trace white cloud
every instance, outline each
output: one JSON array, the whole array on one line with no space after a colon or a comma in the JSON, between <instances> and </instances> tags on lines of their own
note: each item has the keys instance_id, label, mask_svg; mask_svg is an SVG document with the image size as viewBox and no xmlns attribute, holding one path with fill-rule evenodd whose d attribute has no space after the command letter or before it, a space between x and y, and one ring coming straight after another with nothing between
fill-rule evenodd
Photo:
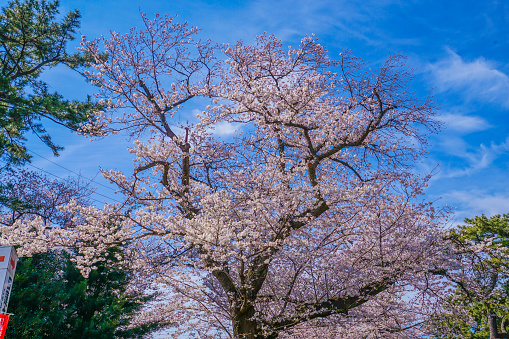
<instances>
[{"instance_id":1,"label":"white cloud","mask_svg":"<svg viewBox=\"0 0 509 339\"><path fill-rule=\"evenodd\" d=\"M375 22L386 19L386 14L392 4L401 2L397 0L366 0L362 1L336 0L322 0L318 1L300 0L282 0L278 1L268 0L245 1L233 6L221 6L209 4L210 1L199 0L200 5L216 15L201 19L200 27L207 31L212 28L215 40L233 43L239 39L251 43L255 36L265 31L294 46L305 35L316 34L319 38L326 34L330 34L331 29L338 30L334 40L327 44L330 49L335 44L341 48L345 48L343 39L358 39L369 45L375 45L385 44L384 40L389 37L381 36L380 31L372 28ZM230 20L223 20L226 16Z\"/></svg>"},{"instance_id":2,"label":"white cloud","mask_svg":"<svg viewBox=\"0 0 509 339\"><path fill-rule=\"evenodd\" d=\"M447 91L451 90L459 92L468 100L472 99L498 103L505 107L509 107L509 76L501 71L497 70L491 62L481 57L471 62L466 61L453 51L448 49L448 57L436 63L429 65L429 70L432 74L436 85L439 91Z\"/></svg>"},{"instance_id":3,"label":"white cloud","mask_svg":"<svg viewBox=\"0 0 509 339\"><path fill-rule=\"evenodd\" d=\"M214 125L214 127L213 134L217 136L228 136L232 135L237 132L240 128L239 124L230 123L225 121L223 121Z\"/></svg>"},{"instance_id":4,"label":"white cloud","mask_svg":"<svg viewBox=\"0 0 509 339\"><path fill-rule=\"evenodd\" d=\"M451 169L446 171L443 175L449 178L467 176L477 172L490 166L502 154L509 152L509 137L503 142L499 144L492 143L488 146L481 144L475 151L466 151L467 144L460 138L453 138L442 139L443 146L447 152L458 157L462 158L467 162L466 167L458 169Z\"/></svg>"},{"instance_id":5,"label":"white cloud","mask_svg":"<svg viewBox=\"0 0 509 339\"><path fill-rule=\"evenodd\" d=\"M446 124L446 129L464 134L472 132L481 131L488 129L492 127L486 120L480 117L476 116L469 116L458 114L445 114L438 117L438 119L442 121Z\"/></svg>"},{"instance_id":6,"label":"white cloud","mask_svg":"<svg viewBox=\"0 0 509 339\"><path fill-rule=\"evenodd\" d=\"M500 193L489 193L477 190L471 190L467 191L463 190L458 190L447 193L442 196L443 200L459 209L455 212L456 221L460 221L467 217L471 218L477 215L484 214L488 216L499 214L509 213L509 195Z\"/></svg>"}]
</instances>

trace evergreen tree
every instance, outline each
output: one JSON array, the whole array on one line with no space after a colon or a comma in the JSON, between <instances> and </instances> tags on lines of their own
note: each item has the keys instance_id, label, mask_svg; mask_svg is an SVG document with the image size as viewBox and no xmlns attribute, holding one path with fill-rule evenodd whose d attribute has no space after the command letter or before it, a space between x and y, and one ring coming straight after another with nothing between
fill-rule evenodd
<instances>
[{"instance_id":1,"label":"evergreen tree","mask_svg":"<svg viewBox=\"0 0 509 339\"><path fill-rule=\"evenodd\" d=\"M81 122L88 121L97 105L88 99L84 102L67 100L57 93L51 93L48 84L39 79L43 71L62 64L74 69L85 62L85 58L77 54L70 55L66 51L66 44L73 39L79 24L80 15L78 10L69 13L60 21L55 20L59 10L59 0L48 2L44 0L13 0L0 10L0 170L4 174L0 178L0 207L21 212L30 207L32 202L11 195L14 188L12 184L14 172L6 171L6 167L12 169L12 165L19 165L30 161L30 155L25 145L27 133L32 132L51 148L56 156L62 147L54 144L44 126L48 122L56 123L67 127L72 130L76 130Z\"/></svg>"},{"instance_id":2,"label":"evergreen tree","mask_svg":"<svg viewBox=\"0 0 509 339\"><path fill-rule=\"evenodd\" d=\"M442 272L449 280L455 283L456 288L445 304L445 311L438 315L434 324L436 338L460 338L483 339L491 338L488 320L491 314L496 315L498 332L505 332L509 317L509 214L504 215L496 215L489 218L483 215L465 219L466 224L452 229L449 234L451 245L450 249L458 259L455 265L447 272Z\"/></svg>"},{"instance_id":3,"label":"evergreen tree","mask_svg":"<svg viewBox=\"0 0 509 339\"><path fill-rule=\"evenodd\" d=\"M0 159L9 165L26 163L30 158L25 145L27 132L32 132L57 154L62 147L55 145L43 124L50 121L76 130L80 124L91 117L91 111L98 106L89 100L83 102L66 100L61 94L51 92L48 84L40 79L41 72L60 64L74 68L85 62L85 58L77 54L71 55L66 52L66 44L73 39L79 24L80 15L78 10L69 13L59 22L55 20L59 12L59 1L46 2L45 0L12 0L0 11Z\"/></svg>"},{"instance_id":4,"label":"evergreen tree","mask_svg":"<svg viewBox=\"0 0 509 339\"><path fill-rule=\"evenodd\" d=\"M127 328L134 315L150 298L128 289L134 275L117 264L123 253L120 248L112 248L105 256L105 260L96 264L96 269L90 272L88 278L84 278L72 259L72 253L56 251L35 254L31 257L21 258L18 263L8 311L13 314L8 326L7 338L23 339L52 338L58 339L87 338L137 338L161 326L155 323ZM28 221L34 218L42 218L47 228L55 227L73 228L72 215L59 208L73 200L85 206L90 203L88 198L92 191L73 178L68 178L64 181L52 180L41 174L22 170L7 175L8 171L0 172L0 182L10 180L6 199L18 203L9 205L0 205L0 233L20 221ZM22 254L21 248L17 253Z\"/></svg>"},{"instance_id":5,"label":"evergreen tree","mask_svg":"<svg viewBox=\"0 0 509 339\"><path fill-rule=\"evenodd\" d=\"M66 252L53 251L34 255L28 258L21 258L18 264L8 311L13 314L9 322L6 338L21 339L56 338L76 339L87 338L107 339L118 338L138 338L160 327L156 322L131 328L127 327L133 316L150 298L128 290L128 286L131 276L126 270L103 263L97 265L97 269L91 271L88 278L84 278L71 260L70 254ZM115 261L114 254L120 254L120 249L109 252L109 259Z\"/></svg>"}]
</instances>

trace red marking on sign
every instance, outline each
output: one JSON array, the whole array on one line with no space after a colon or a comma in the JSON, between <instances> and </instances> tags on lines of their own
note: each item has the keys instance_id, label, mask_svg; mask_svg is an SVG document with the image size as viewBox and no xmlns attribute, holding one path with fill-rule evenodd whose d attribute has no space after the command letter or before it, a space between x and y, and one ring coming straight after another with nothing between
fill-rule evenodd
<instances>
[{"instance_id":1,"label":"red marking on sign","mask_svg":"<svg viewBox=\"0 0 509 339\"><path fill-rule=\"evenodd\" d=\"M5 256L0 256L0 262L4 262L5 258Z\"/></svg>"},{"instance_id":2,"label":"red marking on sign","mask_svg":"<svg viewBox=\"0 0 509 339\"><path fill-rule=\"evenodd\" d=\"M9 315L5 314L0 314L0 339L3 339L5 335L6 330L9 319Z\"/></svg>"},{"instance_id":3,"label":"red marking on sign","mask_svg":"<svg viewBox=\"0 0 509 339\"><path fill-rule=\"evenodd\" d=\"M15 267L15 263L13 259L11 257L10 263L12 267L13 270Z\"/></svg>"}]
</instances>

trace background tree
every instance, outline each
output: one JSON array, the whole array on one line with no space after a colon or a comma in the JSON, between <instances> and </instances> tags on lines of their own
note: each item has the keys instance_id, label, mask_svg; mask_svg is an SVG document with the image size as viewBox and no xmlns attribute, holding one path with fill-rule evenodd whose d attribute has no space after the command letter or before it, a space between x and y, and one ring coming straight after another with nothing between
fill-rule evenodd
<instances>
[{"instance_id":1,"label":"background tree","mask_svg":"<svg viewBox=\"0 0 509 339\"><path fill-rule=\"evenodd\" d=\"M65 180L51 180L46 176L36 172L21 169L14 171L4 171L0 172L0 182L9 182L9 190L5 192L5 198L16 203L9 205L0 206L0 225L5 226L9 226L18 221L23 220L28 220L37 217L41 218L45 225L59 225L59 227L66 228L71 226L72 215L58 209L73 200L85 206L91 203L89 196L93 193L92 189L80 181L70 177Z\"/></svg>"},{"instance_id":2,"label":"background tree","mask_svg":"<svg viewBox=\"0 0 509 339\"><path fill-rule=\"evenodd\" d=\"M441 212L420 197L428 179L414 174L412 166L425 151L426 136L438 127L430 100L418 101L408 89L411 74L405 69L402 57L394 54L375 72L367 71L363 63L346 51L339 60L330 60L325 49L312 37L305 37L297 48L286 49L276 37L262 35L251 45L238 44L224 48L225 63L217 65L210 45L193 39L197 31L166 16L150 20L143 16L144 29L93 41L83 41L83 50L93 56L96 70L85 74L100 87L100 95L107 110L98 116L98 125L108 124L110 112L116 114L110 127L125 130L135 139L132 153L136 156L133 173L104 172L104 176L116 184L127 199L123 204L107 205L102 209L71 203L64 209L73 215L73 228L45 228L40 217L29 223L16 222L1 235L21 245L47 246L47 242L77 247L82 266L93 264L110 245L129 244L126 259L145 280L164 285L170 303L151 311L151 318L179 319L174 337L186 332L202 337L275 338L293 329L317 326L317 322L330 320L341 329L353 324L369 335L416 337L407 328L414 328L419 317L418 302L408 301L408 313L382 312L408 300L409 290L418 300L434 282L426 276L442 251ZM196 97L213 97L213 105L198 115L198 123L175 126L173 120ZM237 123L242 132L226 141L210 133L212 128L223 123ZM378 313L378 322L374 326L366 319ZM27 254L32 248L21 246Z\"/></svg>"},{"instance_id":3,"label":"background tree","mask_svg":"<svg viewBox=\"0 0 509 339\"><path fill-rule=\"evenodd\" d=\"M52 93L48 85L39 78L43 71L62 64L74 69L80 64L84 63L86 58L77 54L70 55L66 51L66 44L74 38L74 34L79 25L80 14L77 10L69 13L59 22L55 20L59 12L59 1L48 2L44 0L29 0L25 1L13 0L0 10L0 151L1 169L28 162L31 157L25 146L27 132L32 132L50 148L56 156L62 147L54 144L45 129L46 122L53 122L76 130L80 124L93 118L92 111L99 106L88 100L83 102L66 100L56 92ZM0 204L12 209L21 207L23 203L9 198L9 180L3 180L0 184Z\"/></svg>"},{"instance_id":4,"label":"background tree","mask_svg":"<svg viewBox=\"0 0 509 339\"><path fill-rule=\"evenodd\" d=\"M19 164L27 161L31 158L25 146L26 132L32 132L57 154L63 148L54 144L45 129L44 122L49 121L59 124L74 130L78 128L79 124L93 117L92 110L98 106L88 100L83 102L66 100L56 92L51 93L48 84L39 79L42 72L57 65L62 64L74 69L79 64L83 63L85 59L77 54L70 55L66 51L66 44L72 40L79 25L80 13L76 10L67 14L59 23L55 18L59 13L59 1L48 2L44 0L12 0L1 10L0 22L0 158L9 164Z\"/></svg>"},{"instance_id":5,"label":"background tree","mask_svg":"<svg viewBox=\"0 0 509 339\"><path fill-rule=\"evenodd\" d=\"M13 313L7 334L7 338L109 338L138 338L162 326L154 322L130 326L131 321L145 304L154 297L145 295L145 291L134 291L130 285L134 278L133 273L118 264L123 254L120 248L111 248L104 254L104 260L96 264L96 268L90 272L88 277L84 278L72 260L73 254L58 249L36 254L32 257L20 258L17 268L8 312ZM14 223L38 218L43 221L45 227L57 226L65 229L72 228L72 216L59 208L73 200L83 206L89 205L88 195L92 192L80 183L69 178L65 183L57 180L50 180L45 176L32 172L22 170L9 174L2 172L1 178L9 177L11 189L7 198L24 203L11 209L4 206L0 210L0 222L3 226L0 232Z\"/></svg>"},{"instance_id":6,"label":"background tree","mask_svg":"<svg viewBox=\"0 0 509 339\"><path fill-rule=\"evenodd\" d=\"M15 171L10 167L30 161L30 155L25 145L27 132L32 132L57 154L62 147L54 144L45 128L47 122L56 123L76 131L82 123L94 119L93 110L100 106L88 100L83 102L67 100L57 93L52 93L48 84L39 79L42 72L58 65L65 65L73 69L86 62L86 57L66 52L66 44L74 38L80 17L78 10L69 13L60 20L56 19L59 13L59 1L30 0L24 1L13 0L2 9L0 19L0 157L5 166L0 173L0 222L4 227L36 218L46 227L58 226L63 229L71 227L71 215L58 209L71 200L87 206L90 190L72 179L66 182L52 181L36 173L20 170ZM133 315L147 299L136 293L126 293L127 284L133 278L124 269L110 267L111 260L101 263L88 279L77 276L77 271L65 253L52 252L35 258L21 259L18 287L11 302L21 305L14 311L21 314L10 327L10 337L44 337L67 338L87 336L99 338L134 337L155 328L155 324L123 330ZM67 281L55 280L64 277Z\"/></svg>"},{"instance_id":7,"label":"background tree","mask_svg":"<svg viewBox=\"0 0 509 339\"><path fill-rule=\"evenodd\" d=\"M465 219L466 224L452 229L448 237L451 244L450 251L453 257L448 269L440 273L454 283L455 288L454 292L445 303L445 311L438 316L432 325L438 338L455 338L459 336L467 338L484 339L491 338L488 320L490 314L494 314L498 317L497 330L505 332L509 319L509 214L504 215L496 215L489 218L483 215L470 219Z\"/></svg>"},{"instance_id":8,"label":"background tree","mask_svg":"<svg viewBox=\"0 0 509 339\"><path fill-rule=\"evenodd\" d=\"M129 283L133 277L127 270L100 263L96 269L91 271L88 278L84 278L66 252L52 251L20 259L17 269L10 302L9 312L13 313L9 323L7 338L70 338L102 338L106 339L117 338L140 338L162 326L156 323L149 323L133 326L129 326L132 319L150 298L129 288ZM112 251L110 260L114 260Z\"/></svg>"}]
</instances>

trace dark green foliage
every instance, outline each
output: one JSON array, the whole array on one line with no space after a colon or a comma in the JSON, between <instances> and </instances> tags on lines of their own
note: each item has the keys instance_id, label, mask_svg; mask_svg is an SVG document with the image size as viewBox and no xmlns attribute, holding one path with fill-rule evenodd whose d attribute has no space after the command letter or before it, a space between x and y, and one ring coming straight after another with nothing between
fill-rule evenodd
<instances>
[{"instance_id":1,"label":"dark green foliage","mask_svg":"<svg viewBox=\"0 0 509 339\"><path fill-rule=\"evenodd\" d=\"M63 148L54 144L45 128L47 122L57 123L75 131L81 123L93 118L92 111L100 107L88 99L83 102L66 100L60 94L51 92L48 85L39 78L43 71L62 64L74 69L86 62L86 58L77 54L71 55L66 52L66 44L73 39L79 24L80 15L78 11L72 11L59 20L55 20L59 13L59 1L31 0L12 0L2 9L0 15L0 160L9 167L30 161L30 155L25 146L27 132L32 132L57 154ZM133 315L147 299L136 294L125 292L131 276L124 270L102 264L85 279L71 261L69 254L62 252L50 252L23 259L19 261L8 311L14 314L9 323L7 338L30 338L136 338L160 326L151 324L128 330L124 329ZM20 218L29 212L42 213L50 202L25 195L17 196L13 184L5 180L5 174L0 182L0 209L13 212L2 214L2 223L8 226L12 218ZM24 184L33 188L34 182L25 177ZM55 217L62 219L58 214L49 213L48 219Z\"/></svg>"},{"instance_id":2,"label":"dark green foliage","mask_svg":"<svg viewBox=\"0 0 509 339\"><path fill-rule=\"evenodd\" d=\"M502 320L509 321L509 214L504 215L496 215L490 218L483 215L470 219L465 219L466 225L460 226L451 230L449 236L455 250L463 259L464 264L461 279L448 275L456 284L457 288L449 300L449 312L440 315L440 326L444 331L437 333L436 338L459 338L486 339L490 338L488 322L488 315L492 313L496 314L498 319L498 331L501 330ZM481 244L492 239L491 244L485 246L483 250L477 253L471 250L471 245ZM469 322L468 318L473 319L473 324Z\"/></svg>"},{"instance_id":3,"label":"dark green foliage","mask_svg":"<svg viewBox=\"0 0 509 339\"><path fill-rule=\"evenodd\" d=\"M76 131L80 123L92 117L91 111L98 106L89 100L83 102L66 100L57 93L51 93L47 84L39 79L42 71L60 64L74 68L84 62L84 57L66 54L66 43L73 39L79 24L80 15L78 11L69 12L60 22L55 21L58 11L59 1L29 0L25 1L13 0L0 12L0 158L10 164L21 164L31 159L24 144L26 140L25 134L30 131L37 135L56 155L63 148L54 144L45 129L43 121L52 121Z\"/></svg>"},{"instance_id":4,"label":"dark green foliage","mask_svg":"<svg viewBox=\"0 0 509 339\"><path fill-rule=\"evenodd\" d=\"M35 255L30 258L21 258L18 264L9 306L9 313L13 313L9 322L6 338L17 339L36 339L40 338L69 339L94 338L101 339L124 338L140 338L145 334L159 328L158 324L139 326L129 330L125 328L136 311L140 309L143 303L151 299L126 290L130 277L125 270L101 264L85 279L71 261L69 253L52 251ZM113 253L109 253L109 259L114 261Z\"/></svg>"},{"instance_id":5,"label":"dark green foliage","mask_svg":"<svg viewBox=\"0 0 509 339\"><path fill-rule=\"evenodd\" d=\"M118 248L109 250L104 257L105 261L97 264L97 269L92 271L86 280L70 259L70 253L52 251L35 255L31 258L21 258L18 264L8 311L14 314L9 322L7 337L21 339L56 338L136 338L159 327L156 323L127 330L123 330L137 310L150 299L133 292L128 292L127 287L132 277L128 271L116 266L117 257L123 253ZM30 220L36 216L41 217L47 224L65 228L73 227L71 215L58 209L73 199L83 205L87 205L90 190L71 178L64 181L52 180L41 174L23 170L12 172L5 170L0 173L0 182L5 181L9 178L8 190L4 193L4 203L0 205L0 229L11 226L15 221Z\"/></svg>"}]
</instances>

